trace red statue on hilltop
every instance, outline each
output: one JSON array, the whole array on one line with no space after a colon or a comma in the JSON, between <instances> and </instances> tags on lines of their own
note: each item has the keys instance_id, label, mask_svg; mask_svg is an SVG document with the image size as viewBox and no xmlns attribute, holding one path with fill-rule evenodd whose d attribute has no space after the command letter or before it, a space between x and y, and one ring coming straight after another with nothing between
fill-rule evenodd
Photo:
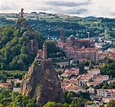
<instances>
[{"instance_id":1,"label":"red statue on hilltop","mask_svg":"<svg viewBox=\"0 0 115 107\"><path fill-rule=\"evenodd\" d=\"M23 18L24 16L23 17L24 11L23 13L24 8L21 8L21 16L19 17Z\"/></svg>"}]
</instances>

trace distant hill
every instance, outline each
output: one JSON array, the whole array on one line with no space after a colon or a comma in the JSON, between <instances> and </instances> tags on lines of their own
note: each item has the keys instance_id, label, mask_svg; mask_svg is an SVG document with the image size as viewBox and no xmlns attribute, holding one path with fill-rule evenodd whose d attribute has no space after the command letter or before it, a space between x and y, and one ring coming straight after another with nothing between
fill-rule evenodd
<instances>
[{"instance_id":1,"label":"distant hill","mask_svg":"<svg viewBox=\"0 0 115 107\"><path fill-rule=\"evenodd\" d=\"M88 17L84 17L87 18L97 18L94 16L86 16Z\"/></svg>"},{"instance_id":2,"label":"distant hill","mask_svg":"<svg viewBox=\"0 0 115 107\"><path fill-rule=\"evenodd\" d=\"M34 13L28 14L26 17L28 21L28 22L32 27L35 30L40 31L41 35L43 35L45 37L59 37L60 35L60 30L62 27L65 28L65 33L68 38L71 34L72 34L76 36L76 37L83 38L87 38L87 33L85 32L90 32L90 37L97 36L101 33L103 33L105 30L106 29L109 36L114 37L115 35L115 19L103 18L97 18L93 16L85 17L87 18L82 18L74 16L72 16L61 14L50 14L41 12L39 13ZM13 24L15 24L14 21L10 20L7 20L2 18L0 22L2 23L0 25ZM15 17L13 13L13 16L10 16L10 18L17 17L17 13Z\"/></svg>"}]
</instances>

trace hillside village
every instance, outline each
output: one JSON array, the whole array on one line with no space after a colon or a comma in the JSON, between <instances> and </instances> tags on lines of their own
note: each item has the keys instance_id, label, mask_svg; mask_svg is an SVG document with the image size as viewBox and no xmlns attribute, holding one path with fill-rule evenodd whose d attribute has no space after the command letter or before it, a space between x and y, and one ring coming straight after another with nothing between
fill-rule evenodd
<instances>
[{"instance_id":1,"label":"hillside village","mask_svg":"<svg viewBox=\"0 0 115 107\"><path fill-rule=\"evenodd\" d=\"M106 106L109 101L114 100L115 100L115 79L114 75L109 74L105 73L104 68L106 64L113 64L110 72L114 72L112 73L115 74L115 68L114 70L115 60L115 48L111 47L112 43L113 42L103 37L91 38L80 39L71 34L69 38L66 37L65 32L63 27L60 34L60 39L56 40L57 39L51 40L47 39L43 45L43 49L38 49L35 59L35 60L39 66L42 60L47 59L51 60L53 63L56 71L61 82L61 87L63 91L64 92L68 92L77 93L81 92L85 93L89 93L89 96L90 100L85 101L85 107L98 107L102 105ZM8 78L7 79L7 80L3 82L0 82L0 91L7 90L8 90L21 93L21 87L22 79L16 77L10 78L12 77ZM51 41L53 41L54 44L61 50L65 53L65 56L61 57L52 57L48 58L47 54L47 43ZM23 17L23 13L22 12L21 17ZM30 17L28 16L27 16L25 17Z\"/></svg>"},{"instance_id":2,"label":"hillside village","mask_svg":"<svg viewBox=\"0 0 115 107\"><path fill-rule=\"evenodd\" d=\"M78 52L75 50L73 50L77 48L70 49L73 47L68 48L66 47L66 43L64 43L61 41L62 42L58 42L58 46L62 49L65 46L64 50L68 56L67 59L63 59L64 61L66 60L66 62L60 61L62 62L55 62L58 64L58 68L54 68L57 70L61 72L60 74L59 72L59 77L61 81L61 86L63 90L63 92L67 92L65 91L77 93L81 92L86 93L84 92L89 92L90 97L92 102L91 105L88 101L86 104L87 106L85 107L98 106L103 104L107 104L109 101L114 100L115 100L115 81L113 77L112 79L110 75L102 75L101 71L99 67L104 65L106 58L109 58L111 60L115 60L115 49L113 48L108 49L104 51L100 50L100 48L99 47L99 52L97 48L94 49L94 45L92 45L93 47L93 51L91 47L87 47L89 48L81 47L80 49L77 49L81 56L77 57L75 52L73 51ZM13 91L14 92L19 92L20 94L21 90L20 85L22 81L18 78L11 78L13 79L8 79L7 78L6 83L0 83L1 90L5 89L9 89ZM87 58L91 58L86 56L87 59L84 59L85 55L88 51L88 49L91 50L88 52L92 53L92 51L96 52L97 53L93 55L97 55L98 62L98 64L93 63L93 65L91 66L82 66L84 67L82 70L86 71L81 73L81 71L78 65L84 63L89 60L93 60L95 63L97 60L95 59L96 60L90 59ZM36 61L40 62L42 59L44 52L43 50L38 50L38 52ZM111 88L103 88L105 83L108 86L112 84L113 84L113 87ZM13 83L13 87L11 89L11 87ZM78 59L76 62L75 58ZM65 49L69 49L68 51ZM81 55L82 53L83 51L83 55ZM92 58L96 57L94 56L95 57L90 57ZM49 58L52 59L53 61L53 58ZM80 58L80 59L77 58L81 57ZM85 40L88 41L90 40ZM67 53L69 52L70 54ZM94 42L92 43L94 44ZM46 49L45 51L47 51Z\"/></svg>"}]
</instances>

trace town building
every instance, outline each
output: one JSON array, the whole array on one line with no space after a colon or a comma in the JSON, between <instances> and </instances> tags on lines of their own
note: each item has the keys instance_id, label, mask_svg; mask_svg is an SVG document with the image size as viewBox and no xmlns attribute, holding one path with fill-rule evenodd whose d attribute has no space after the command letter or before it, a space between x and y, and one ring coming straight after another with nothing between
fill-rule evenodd
<instances>
[{"instance_id":1,"label":"town building","mask_svg":"<svg viewBox=\"0 0 115 107\"><path fill-rule=\"evenodd\" d=\"M96 82L105 82L109 80L109 76L107 75L99 75L97 76L93 79L95 83Z\"/></svg>"},{"instance_id":2,"label":"town building","mask_svg":"<svg viewBox=\"0 0 115 107\"><path fill-rule=\"evenodd\" d=\"M75 61L84 62L88 60L90 60L94 61L94 62L98 60L98 53L97 49L94 48L94 42L92 40L88 39L80 39L80 40L75 38L75 36L71 35L70 38L65 40L65 37L63 33L61 33L61 42L60 40L57 44L57 46L65 52L67 59L70 59L68 60L74 59Z\"/></svg>"},{"instance_id":3,"label":"town building","mask_svg":"<svg viewBox=\"0 0 115 107\"><path fill-rule=\"evenodd\" d=\"M109 97L110 98L114 97L115 99L115 89L97 89L97 96L101 97L105 97L105 98Z\"/></svg>"},{"instance_id":4,"label":"town building","mask_svg":"<svg viewBox=\"0 0 115 107\"><path fill-rule=\"evenodd\" d=\"M95 94L95 89L91 87L86 90L91 94Z\"/></svg>"},{"instance_id":5,"label":"town building","mask_svg":"<svg viewBox=\"0 0 115 107\"><path fill-rule=\"evenodd\" d=\"M103 84L100 82L88 82L86 83L88 87L93 86L95 86L93 87Z\"/></svg>"},{"instance_id":6,"label":"town building","mask_svg":"<svg viewBox=\"0 0 115 107\"><path fill-rule=\"evenodd\" d=\"M73 75L76 75L76 77L79 73L79 68L69 68L71 69L66 69L62 75L60 76L63 77L69 77Z\"/></svg>"},{"instance_id":7,"label":"town building","mask_svg":"<svg viewBox=\"0 0 115 107\"><path fill-rule=\"evenodd\" d=\"M7 79L6 83L7 81L8 84L12 84L10 83L13 82L15 86L17 83L21 83L23 81L18 78L16 79Z\"/></svg>"},{"instance_id":8,"label":"town building","mask_svg":"<svg viewBox=\"0 0 115 107\"><path fill-rule=\"evenodd\" d=\"M0 87L3 88L9 88L10 84L8 83L0 83Z\"/></svg>"},{"instance_id":9,"label":"town building","mask_svg":"<svg viewBox=\"0 0 115 107\"><path fill-rule=\"evenodd\" d=\"M87 71L89 75L90 74L96 75L100 74L100 69L91 69Z\"/></svg>"},{"instance_id":10,"label":"town building","mask_svg":"<svg viewBox=\"0 0 115 107\"><path fill-rule=\"evenodd\" d=\"M105 103L108 103L113 100L115 101L115 98L104 98L101 100Z\"/></svg>"}]
</instances>

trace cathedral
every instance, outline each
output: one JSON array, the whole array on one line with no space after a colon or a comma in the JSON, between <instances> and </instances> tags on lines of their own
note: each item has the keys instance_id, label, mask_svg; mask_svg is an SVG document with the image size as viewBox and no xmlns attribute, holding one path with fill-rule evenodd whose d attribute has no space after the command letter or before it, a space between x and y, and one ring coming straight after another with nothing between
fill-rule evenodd
<instances>
[{"instance_id":1,"label":"cathedral","mask_svg":"<svg viewBox=\"0 0 115 107\"><path fill-rule=\"evenodd\" d=\"M92 40L88 39L76 39L76 37L72 35L68 38L70 39L66 39L65 36L65 32L63 28L61 31L61 41L59 41L57 45L58 45L59 48L65 52L67 59L72 59L76 60L80 62L84 62L88 60L90 60L94 61L94 62L98 60L98 54L96 48L95 50L94 42Z\"/></svg>"}]
</instances>

